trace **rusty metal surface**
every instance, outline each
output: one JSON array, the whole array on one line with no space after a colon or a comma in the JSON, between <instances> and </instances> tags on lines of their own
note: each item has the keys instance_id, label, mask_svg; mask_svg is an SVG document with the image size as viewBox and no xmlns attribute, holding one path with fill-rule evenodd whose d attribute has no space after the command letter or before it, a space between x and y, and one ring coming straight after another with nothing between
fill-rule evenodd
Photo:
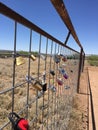
<instances>
[{"instance_id":1,"label":"rusty metal surface","mask_svg":"<svg viewBox=\"0 0 98 130\"><path fill-rule=\"evenodd\" d=\"M51 0L51 1L55 8L58 13L65 24L71 33L77 43L80 47L81 49L82 47L82 46L78 38L73 26L69 16L66 8L64 4L63 0Z\"/></svg>"}]
</instances>

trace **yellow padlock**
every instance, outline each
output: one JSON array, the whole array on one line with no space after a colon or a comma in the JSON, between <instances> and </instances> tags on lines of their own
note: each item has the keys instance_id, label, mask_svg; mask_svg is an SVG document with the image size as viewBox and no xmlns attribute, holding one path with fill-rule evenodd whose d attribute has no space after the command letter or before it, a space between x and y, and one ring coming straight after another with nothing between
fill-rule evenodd
<instances>
[{"instance_id":1,"label":"yellow padlock","mask_svg":"<svg viewBox=\"0 0 98 130\"><path fill-rule=\"evenodd\" d=\"M23 57L20 56L16 58L16 65L20 65L25 63L25 61Z\"/></svg>"},{"instance_id":2,"label":"yellow padlock","mask_svg":"<svg viewBox=\"0 0 98 130\"><path fill-rule=\"evenodd\" d=\"M36 59L36 58L32 53L31 58L34 62Z\"/></svg>"},{"instance_id":3,"label":"yellow padlock","mask_svg":"<svg viewBox=\"0 0 98 130\"><path fill-rule=\"evenodd\" d=\"M39 91L43 90L42 89L42 88L41 84L37 81L36 81L33 86L33 87Z\"/></svg>"}]
</instances>

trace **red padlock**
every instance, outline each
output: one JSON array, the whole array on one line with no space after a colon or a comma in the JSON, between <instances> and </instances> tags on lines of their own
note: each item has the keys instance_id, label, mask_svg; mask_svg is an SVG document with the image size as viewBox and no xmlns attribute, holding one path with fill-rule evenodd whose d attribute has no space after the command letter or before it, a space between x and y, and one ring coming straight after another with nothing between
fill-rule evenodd
<instances>
[{"instance_id":1,"label":"red padlock","mask_svg":"<svg viewBox=\"0 0 98 130\"><path fill-rule=\"evenodd\" d=\"M62 59L62 61L66 62L67 60L67 56L63 56Z\"/></svg>"},{"instance_id":2,"label":"red padlock","mask_svg":"<svg viewBox=\"0 0 98 130\"><path fill-rule=\"evenodd\" d=\"M20 119L20 120L17 125L18 125L18 127L22 130L28 130L28 121L24 119Z\"/></svg>"},{"instance_id":3,"label":"red padlock","mask_svg":"<svg viewBox=\"0 0 98 130\"><path fill-rule=\"evenodd\" d=\"M59 78L57 78L58 85L63 85L63 81Z\"/></svg>"},{"instance_id":4,"label":"red padlock","mask_svg":"<svg viewBox=\"0 0 98 130\"><path fill-rule=\"evenodd\" d=\"M14 112L12 113L10 113L8 119L9 117L9 119L11 122L14 129L15 130L28 130L29 128L29 124L27 120L23 118L20 118L19 115Z\"/></svg>"}]
</instances>

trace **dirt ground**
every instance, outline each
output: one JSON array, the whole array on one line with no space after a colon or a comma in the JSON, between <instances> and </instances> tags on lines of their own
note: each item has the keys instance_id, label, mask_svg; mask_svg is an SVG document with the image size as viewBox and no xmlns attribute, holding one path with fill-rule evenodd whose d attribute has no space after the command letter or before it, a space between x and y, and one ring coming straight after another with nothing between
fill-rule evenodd
<instances>
[{"instance_id":1,"label":"dirt ground","mask_svg":"<svg viewBox=\"0 0 98 130\"><path fill-rule=\"evenodd\" d=\"M91 91L92 91L94 107L95 121L96 124L98 124L98 100L97 102L98 97L97 92L98 94L98 87L97 89L98 83L98 79L97 81L98 73L98 67L92 67L87 64L87 62L85 62L85 65L84 70L81 74L80 81L80 85L79 94L76 94L74 98L73 105L72 103L73 107L70 117L70 120L68 130L92 130L92 120L91 116L90 101L90 95L88 83L88 76L87 71L88 69L90 79ZM0 61L2 66L1 67L0 75L3 75L0 77L2 82L0 84L0 89L3 90L3 86L6 84L7 84L6 88L10 88L8 87L11 86L11 80L13 75L9 72L12 72L12 68L10 66L12 65L12 61L11 63L10 61L8 65L7 62L8 64L7 60L9 59L7 59L3 62ZM16 70L18 70L16 74L16 82L18 85L17 81L21 81L20 82L24 79L24 75L28 74L27 73L27 71L28 67L26 63L26 66L20 66L22 67L21 69L24 70L22 73L20 73L20 67L17 67ZM21 95L27 93L22 90L24 89L17 89L16 93L20 93L19 94L21 98ZM30 73L33 75L35 75L36 74L37 66L32 66L31 70L33 70L34 71ZM4 100L8 107L8 109L6 106L6 110L7 108L8 110L11 105L10 101L9 103L9 105L7 100ZM4 98L10 100L7 95L5 95ZM41 65L41 71L43 71L44 66ZM7 114L9 114L4 111L3 113L5 117L5 113ZM29 94L32 96L34 96L31 93ZM47 65L47 68L49 68L49 65ZM69 64L72 66L72 63ZM23 68L27 68L26 70ZM3 80L3 78L5 79L7 80ZM7 67L4 66L6 65ZM19 78L20 77L22 78ZM22 101L23 103L23 100ZM21 105L21 102L20 103ZM97 126L96 127L97 129Z\"/></svg>"},{"instance_id":2,"label":"dirt ground","mask_svg":"<svg viewBox=\"0 0 98 130\"><path fill-rule=\"evenodd\" d=\"M89 92L88 76L89 73L89 76L91 90L94 109L94 113L95 123L96 130L98 129L97 127L98 127L97 123L98 125L98 87L97 89L98 83L98 79L97 81L98 75L98 67L90 66L86 63L84 69L84 70L81 75L80 82L80 87L79 94L76 95L77 99L78 107L79 108L75 110L78 112L80 112L81 121L80 123L82 127L81 126L81 130L93 130L92 120L91 109L90 90ZM87 75L87 69L89 71Z\"/></svg>"},{"instance_id":3,"label":"dirt ground","mask_svg":"<svg viewBox=\"0 0 98 130\"><path fill-rule=\"evenodd\" d=\"M78 95L77 93L74 100L73 111L74 116L71 116L71 120L69 124L69 127L71 124L70 130L88 130L88 114L89 116L88 111L88 98L89 100L88 93L89 93L88 90L87 74L87 67L85 67L83 72L81 73L80 82L80 87Z\"/></svg>"},{"instance_id":4,"label":"dirt ground","mask_svg":"<svg viewBox=\"0 0 98 130\"><path fill-rule=\"evenodd\" d=\"M94 114L95 124L96 130L98 129L98 86L97 88L98 84L98 67L88 67L88 69L90 81L91 90L93 103L94 107ZM91 117L90 115L89 119L90 123L89 124L89 130L92 130L92 124L91 126L92 121L90 117Z\"/></svg>"}]
</instances>

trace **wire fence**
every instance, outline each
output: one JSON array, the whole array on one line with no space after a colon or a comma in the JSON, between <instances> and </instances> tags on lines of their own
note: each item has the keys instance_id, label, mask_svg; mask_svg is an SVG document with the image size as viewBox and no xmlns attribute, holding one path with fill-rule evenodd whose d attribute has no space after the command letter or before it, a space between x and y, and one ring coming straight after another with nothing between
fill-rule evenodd
<instances>
[{"instance_id":1,"label":"wire fence","mask_svg":"<svg viewBox=\"0 0 98 130\"><path fill-rule=\"evenodd\" d=\"M77 91L77 87L79 78L79 74L83 67L83 53L80 53L72 49L56 39L33 24L7 7L2 4L0 4L2 8L0 11L6 18L7 15L13 24L14 34L12 38L13 40L13 48L11 51L7 51L1 50L0 53L0 130L8 130L13 129L13 125L9 119L9 113L17 113L20 117L28 120L29 124L29 129L42 130L59 130L59 129L63 130L67 129L68 123L70 118L70 114L72 107L73 97ZM21 27L28 32L28 36L27 49L26 51L22 50L25 45L19 43L18 40L22 38L25 39L24 33L20 34L19 29Z\"/></svg>"}]
</instances>

